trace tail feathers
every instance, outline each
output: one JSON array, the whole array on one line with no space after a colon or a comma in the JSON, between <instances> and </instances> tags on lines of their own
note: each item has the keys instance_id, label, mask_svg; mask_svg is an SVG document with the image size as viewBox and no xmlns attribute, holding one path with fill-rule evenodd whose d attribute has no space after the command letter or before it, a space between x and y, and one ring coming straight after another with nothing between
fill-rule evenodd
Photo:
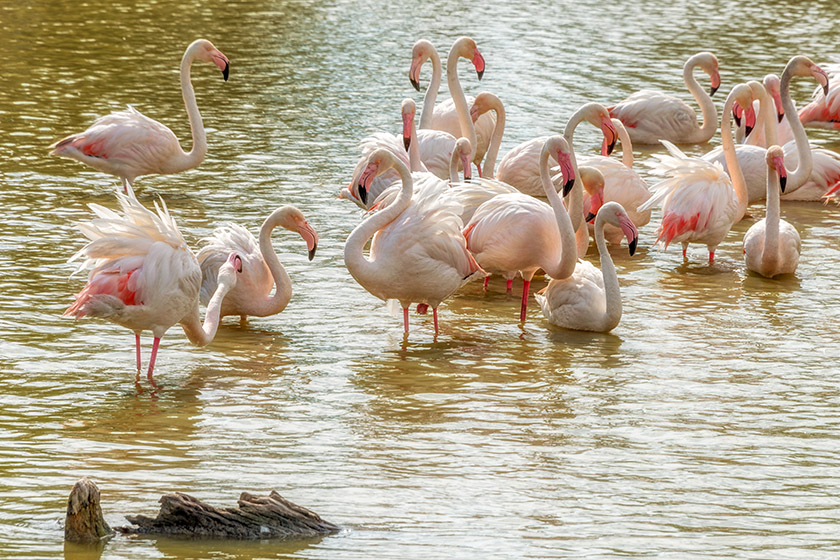
<instances>
[{"instance_id":1,"label":"tail feathers","mask_svg":"<svg viewBox=\"0 0 840 560\"><path fill-rule=\"evenodd\" d=\"M49 155L60 155L63 150L68 146L72 144L78 137L78 135L71 135L52 144L48 148L51 150Z\"/></svg>"}]
</instances>

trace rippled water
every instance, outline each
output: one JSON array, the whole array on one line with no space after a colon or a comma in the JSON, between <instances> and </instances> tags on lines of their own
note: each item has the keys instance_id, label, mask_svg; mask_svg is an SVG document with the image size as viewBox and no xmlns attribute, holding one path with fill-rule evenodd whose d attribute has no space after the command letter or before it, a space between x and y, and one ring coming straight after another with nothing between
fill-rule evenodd
<instances>
[{"instance_id":1,"label":"rippled water","mask_svg":"<svg viewBox=\"0 0 840 560\"><path fill-rule=\"evenodd\" d=\"M712 269L698 248L684 265L679 251L652 248L658 215L642 231L637 256L614 251L626 308L620 326L607 336L550 329L534 304L524 327L517 325L518 302L495 280L487 294L474 282L441 308L442 334L434 340L430 318L412 317L412 333L404 340L400 320L354 282L342 264L343 242L360 217L354 206L334 198L356 162L355 143L368 132L398 128L401 98L421 99L406 80L412 43L426 36L444 52L458 35L474 36L488 63L483 82L461 69L466 91L494 90L508 106L505 151L522 140L560 130L574 109L587 100L615 101L644 86L681 93L681 63L695 50L714 50L720 59L724 93L737 81L779 71L790 56L802 53L824 62L836 56L837 2L776 2L762 9L723 1L520 3L508 7L425 2L387 10L376 2L110 2L62 1L0 5L2 72L0 87L0 445L0 558L176 558L450 558L572 557L835 558L840 550L840 470L836 324L840 318L838 209L817 204L785 204L782 212L802 233L803 251L797 278L776 282L746 275L741 257L742 222L720 247ZM66 261L83 243L73 224L90 216L89 202L113 206L116 179L46 154L49 143L128 103L167 124L188 144L189 131L178 87L177 65L185 46L199 35L210 39L231 59L231 79L225 84L212 66L195 65L193 79L209 138L209 155L199 169L178 175L138 179L141 202L164 198L192 246L215 226L232 219L256 231L268 210L288 202L301 208L322 237L317 256L310 264L300 238L277 233L274 243L294 282L294 297L284 313L241 326L230 317L209 348L192 348L176 326L164 338L157 371L158 394L134 387L132 333L107 323L60 318L83 280ZM70 487L82 475L99 483L108 522L121 526L127 513L154 513L161 494L183 490L218 505L231 505L241 491L278 492L346 528L340 535L303 543L230 543L118 537L99 548L64 547L60 524ZM811 135L816 144L839 150L840 137L824 131ZM581 129L580 150L598 148L597 130ZM796 97L805 100L813 86L797 83ZM651 153L636 151L643 168Z\"/></svg>"}]
</instances>

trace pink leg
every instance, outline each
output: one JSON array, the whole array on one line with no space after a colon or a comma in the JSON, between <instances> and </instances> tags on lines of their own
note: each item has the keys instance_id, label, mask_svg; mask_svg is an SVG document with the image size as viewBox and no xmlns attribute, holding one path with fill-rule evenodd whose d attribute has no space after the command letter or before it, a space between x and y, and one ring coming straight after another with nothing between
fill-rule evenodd
<instances>
[{"instance_id":1,"label":"pink leg","mask_svg":"<svg viewBox=\"0 0 840 560\"><path fill-rule=\"evenodd\" d=\"M480 163L476 163L476 165L479 177L483 177L481 165Z\"/></svg>"},{"instance_id":2,"label":"pink leg","mask_svg":"<svg viewBox=\"0 0 840 560\"><path fill-rule=\"evenodd\" d=\"M136 333L135 335L136 349L136 367L138 374L141 369L141 356L140 339L140 335Z\"/></svg>"},{"instance_id":3,"label":"pink leg","mask_svg":"<svg viewBox=\"0 0 840 560\"><path fill-rule=\"evenodd\" d=\"M484 279L484 285L483 283L484 290L487 290L489 282L489 276L486 276Z\"/></svg>"},{"instance_id":4,"label":"pink leg","mask_svg":"<svg viewBox=\"0 0 840 560\"><path fill-rule=\"evenodd\" d=\"M687 249L688 248L684 247L682 252L684 260L687 260Z\"/></svg>"},{"instance_id":5,"label":"pink leg","mask_svg":"<svg viewBox=\"0 0 840 560\"><path fill-rule=\"evenodd\" d=\"M149 380L152 385L156 386L153 376L153 370L160 342L160 338L155 337L153 343L152 351L147 376Z\"/></svg>"},{"instance_id":6,"label":"pink leg","mask_svg":"<svg viewBox=\"0 0 840 560\"><path fill-rule=\"evenodd\" d=\"M512 287L513 279L508 279L506 282L506 292L509 293L512 291Z\"/></svg>"},{"instance_id":7,"label":"pink leg","mask_svg":"<svg viewBox=\"0 0 840 560\"><path fill-rule=\"evenodd\" d=\"M530 281L523 281L523 292L521 310L520 318L520 322L524 322L526 318L526 313L529 294Z\"/></svg>"},{"instance_id":8,"label":"pink leg","mask_svg":"<svg viewBox=\"0 0 840 560\"><path fill-rule=\"evenodd\" d=\"M433 308L434 329L435 333L437 334L439 330L438 327L438 321L437 308Z\"/></svg>"},{"instance_id":9,"label":"pink leg","mask_svg":"<svg viewBox=\"0 0 840 560\"><path fill-rule=\"evenodd\" d=\"M408 308L403 308L404 320L404 329L405 333L409 333L409 312Z\"/></svg>"},{"instance_id":10,"label":"pink leg","mask_svg":"<svg viewBox=\"0 0 840 560\"><path fill-rule=\"evenodd\" d=\"M714 258L714 251L710 251L709 254L709 263L710 265L713 264Z\"/></svg>"}]
</instances>

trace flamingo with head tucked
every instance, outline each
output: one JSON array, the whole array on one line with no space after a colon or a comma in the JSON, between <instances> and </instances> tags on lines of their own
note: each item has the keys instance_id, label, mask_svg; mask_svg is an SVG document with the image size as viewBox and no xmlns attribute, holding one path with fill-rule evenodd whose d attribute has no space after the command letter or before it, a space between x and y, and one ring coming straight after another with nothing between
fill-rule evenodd
<instances>
[{"instance_id":1,"label":"flamingo with head tucked","mask_svg":"<svg viewBox=\"0 0 840 560\"><path fill-rule=\"evenodd\" d=\"M86 131L63 138L51 146L51 154L78 160L100 171L120 177L125 193L136 177L145 175L178 173L198 166L204 158L207 150L206 136L190 79L190 71L193 61L197 60L214 63L222 71L224 79L228 79L229 61L210 41L199 39L190 44L183 55L180 68L181 89L187 111L192 135L193 145L190 152L184 152L175 134L163 124L145 116L130 106L126 111L115 112L99 118Z\"/></svg>"},{"instance_id":2,"label":"flamingo with head tucked","mask_svg":"<svg viewBox=\"0 0 840 560\"><path fill-rule=\"evenodd\" d=\"M701 108L703 125L698 125L696 111L676 97L652 90L640 90L619 103L609 108L610 115L622 121L627 128L632 142L636 144L656 144L662 139L678 144L686 144L707 142L713 137L717 129L717 111L711 97L720 86L719 62L713 53L701 52L690 57L684 65L683 76L684 82ZM693 70L699 67L711 77L710 93L706 94L693 75Z\"/></svg>"},{"instance_id":3,"label":"flamingo with head tucked","mask_svg":"<svg viewBox=\"0 0 840 560\"><path fill-rule=\"evenodd\" d=\"M186 244L176 224L163 203L153 213L138 202L129 186L128 195L118 194L122 215L95 204L89 205L98 218L77 226L90 241L70 261L82 256L87 257L82 266L93 266L86 285L76 296L76 301L63 313L78 318L86 316L99 317L130 329L135 333L137 371L140 371L140 332L151 329L154 339L147 375L152 385L154 366L161 338L168 329L177 323L181 324L191 343L202 347L212 341L218 328L223 298L235 285L242 268L242 261L237 253L231 251L217 273L217 287L207 306L203 325L199 318L199 293L201 282L201 271L195 256Z\"/></svg>"}]
</instances>

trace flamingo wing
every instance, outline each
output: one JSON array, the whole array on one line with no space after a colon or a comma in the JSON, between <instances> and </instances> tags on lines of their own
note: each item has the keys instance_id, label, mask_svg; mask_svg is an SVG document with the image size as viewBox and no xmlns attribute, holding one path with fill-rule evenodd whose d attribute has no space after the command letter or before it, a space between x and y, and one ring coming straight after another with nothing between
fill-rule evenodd
<instances>
[{"instance_id":1,"label":"flamingo wing","mask_svg":"<svg viewBox=\"0 0 840 560\"><path fill-rule=\"evenodd\" d=\"M651 90L640 90L609 109L610 115L620 120L627 128L633 142L652 144L657 143L659 139L678 141L698 128L697 116L694 110L678 98Z\"/></svg>"},{"instance_id":2,"label":"flamingo wing","mask_svg":"<svg viewBox=\"0 0 840 560\"><path fill-rule=\"evenodd\" d=\"M552 279L546 287L535 296L549 322L558 326L583 330L590 330L585 327L596 328L598 321L606 315L606 300L603 276L599 269L587 261L579 261L572 276L562 280Z\"/></svg>"},{"instance_id":3,"label":"flamingo wing","mask_svg":"<svg viewBox=\"0 0 840 560\"><path fill-rule=\"evenodd\" d=\"M240 256L242 264L242 270L235 286L226 296L227 298L239 291L248 291L248 284L268 285L268 291L264 294L260 291L255 292L265 296L270 290L273 283L255 238L246 228L234 223L230 223L214 230L212 235L200 240L204 244L197 255L202 274L202 282L200 292L200 300L205 306L209 302L218 285L218 270L228 259L231 252L235 252Z\"/></svg>"}]
</instances>

